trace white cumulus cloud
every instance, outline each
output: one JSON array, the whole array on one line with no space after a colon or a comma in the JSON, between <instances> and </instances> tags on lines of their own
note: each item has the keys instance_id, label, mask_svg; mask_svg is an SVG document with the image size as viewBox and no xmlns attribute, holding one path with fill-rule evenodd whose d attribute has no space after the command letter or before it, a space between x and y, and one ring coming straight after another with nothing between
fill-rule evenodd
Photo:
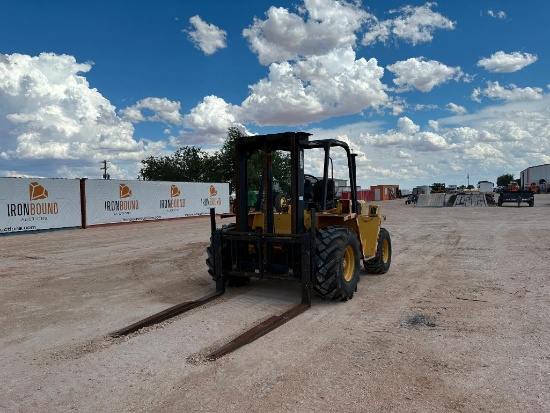
<instances>
[{"instance_id":1,"label":"white cumulus cloud","mask_svg":"<svg viewBox=\"0 0 550 413\"><path fill-rule=\"evenodd\" d=\"M399 118L397 123L398 129L402 132L406 134L413 134L419 131L420 127L413 122L412 120L407 117L403 117Z\"/></svg>"},{"instance_id":2,"label":"white cumulus cloud","mask_svg":"<svg viewBox=\"0 0 550 413\"><path fill-rule=\"evenodd\" d=\"M439 122L435 120L430 120L429 119L428 124L432 130L433 129L435 132L439 131Z\"/></svg>"},{"instance_id":3,"label":"white cumulus cloud","mask_svg":"<svg viewBox=\"0 0 550 413\"><path fill-rule=\"evenodd\" d=\"M520 88L514 84L510 84L506 87L499 84L499 82L493 82L487 81L487 88L475 88L471 96L472 100L480 102L481 100L481 96L496 100L502 100L510 102L516 101L535 100L539 100L543 98L543 88L531 87Z\"/></svg>"},{"instance_id":4,"label":"white cumulus cloud","mask_svg":"<svg viewBox=\"0 0 550 413\"><path fill-rule=\"evenodd\" d=\"M188 33L188 37L195 46L197 48L207 55L211 55L215 53L219 50L227 47L226 42L227 32L212 24L210 24L202 20L200 16L197 15L190 18L189 21L194 29L184 30L183 31Z\"/></svg>"},{"instance_id":5,"label":"white cumulus cloud","mask_svg":"<svg viewBox=\"0 0 550 413\"><path fill-rule=\"evenodd\" d=\"M502 51L498 51L488 58L483 58L478 61L477 66L482 67L488 71L496 73L510 73L518 71L531 64L535 63L538 59L537 55L527 53L515 52L508 54Z\"/></svg>"},{"instance_id":6,"label":"white cumulus cloud","mask_svg":"<svg viewBox=\"0 0 550 413\"><path fill-rule=\"evenodd\" d=\"M414 135L414 139L411 143L411 147L417 151L426 152L440 151L451 148L451 145L447 142L445 138L439 134L432 132L427 131L425 132L420 132Z\"/></svg>"},{"instance_id":7,"label":"white cumulus cloud","mask_svg":"<svg viewBox=\"0 0 550 413\"><path fill-rule=\"evenodd\" d=\"M487 15L488 15L493 18L500 20L504 20L507 18L507 14L503 11L502 10L496 11L489 9L491 10L487 10Z\"/></svg>"},{"instance_id":8,"label":"white cumulus cloud","mask_svg":"<svg viewBox=\"0 0 550 413\"><path fill-rule=\"evenodd\" d=\"M251 95L241 104L249 119L260 125L286 125L310 123L335 116L358 113L367 108L373 108L385 104L388 99L385 86L381 81L383 70L374 59L366 60L362 58L355 60L355 52L349 48L334 51L323 56L318 56L293 64L287 62L271 64L268 76L250 87Z\"/></svg>"},{"instance_id":9,"label":"white cumulus cloud","mask_svg":"<svg viewBox=\"0 0 550 413\"><path fill-rule=\"evenodd\" d=\"M323 56L334 50L355 45L357 38L355 33L370 15L355 4L344 1L322 0L304 0L304 5L300 10L300 14L292 13L287 8L277 7L272 7L267 11L265 20L255 18L253 24L243 31L243 36L248 40L250 49L258 56L259 62L264 65L270 65L271 63L302 59L308 56Z\"/></svg>"},{"instance_id":10,"label":"white cumulus cloud","mask_svg":"<svg viewBox=\"0 0 550 413\"><path fill-rule=\"evenodd\" d=\"M428 2L421 6L414 7L407 5L395 10L389 12L398 16L393 19L390 19L381 21L373 17L369 23L369 29L362 39L362 44L366 45L370 45L379 41L385 43L390 39L403 40L414 45L421 43L429 42L433 40L433 33L437 30L454 30L456 23L431 9L438 4L432 2Z\"/></svg>"},{"instance_id":11,"label":"white cumulus cloud","mask_svg":"<svg viewBox=\"0 0 550 413\"><path fill-rule=\"evenodd\" d=\"M184 116L183 120L184 126L193 132L182 131L175 141L179 145L193 145L197 144L206 145L214 145L222 143L227 136L227 128L234 127L244 128L239 122L242 110L239 106L231 105L221 98L211 95L205 97L190 113Z\"/></svg>"},{"instance_id":12,"label":"white cumulus cloud","mask_svg":"<svg viewBox=\"0 0 550 413\"><path fill-rule=\"evenodd\" d=\"M391 130L385 133L375 134L371 134L367 133L362 136L362 138L367 145L377 148L400 147L408 147L412 139L411 135L393 130Z\"/></svg>"},{"instance_id":13,"label":"white cumulus cloud","mask_svg":"<svg viewBox=\"0 0 550 413\"><path fill-rule=\"evenodd\" d=\"M139 101L135 104L120 111L124 120L134 123L149 121L153 122L157 121L175 124L182 124L182 117L179 111L181 106L180 102L171 101L165 98L146 98ZM150 114L143 113L145 112L150 112Z\"/></svg>"},{"instance_id":14,"label":"white cumulus cloud","mask_svg":"<svg viewBox=\"0 0 550 413\"><path fill-rule=\"evenodd\" d=\"M446 109L451 112L457 114L461 115L467 113L467 109L463 106L462 106L451 102L446 105Z\"/></svg>"},{"instance_id":15,"label":"white cumulus cloud","mask_svg":"<svg viewBox=\"0 0 550 413\"><path fill-rule=\"evenodd\" d=\"M407 160L412 158L411 154L403 151L399 151L397 156L400 158L404 159L408 159Z\"/></svg>"},{"instance_id":16,"label":"white cumulus cloud","mask_svg":"<svg viewBox=\"0 0 550 413\"><path fill-rule=\"evenodd\" d=\"M50 176L57 176L63 168L82 171L87 165L97 170L96 163L106 158L114 162L130 161L139 162L147 151L147 143L133 139L133 125L117 116L114 106L95 89L91 87L83 75L92 69L91 64L77 62L73 56L43 53L38 56L31 56L20 54L0 55L0 156L7 170L17 170L18 166L33 170L27 164L36 164L36 160L57 160L50 163L54 169L49 171Z\"/></svg>"},{"instance_id":17,"label":"white cumulus cloud","mask_svg":"<svg viewBox=\"0 0 550 413\"><path fill-rule=\"evenodd\" d=\"M409 90L415 88L423 92L429 92L435 87L451 80L458 80L464 75L460 67L450 67L433 60L425 61L423 57L417 57L397 62L386 67L389 71L395 74L394 83L403 90Z\"/></svg>"},{"instance_id":18,"label":"white cumulus cloud","mask_svg":"<svg viewBox=\"0 0 550 413\"><path fill-rule=\"evenodd\" d=\"M452 143L448 142L445 137L437 133L420 131L419 126L415 124L412 120L406 117L402 117L397 122L398 131L390 130L384 133L372 134L366 133L361 136L360 140L367 146L371 146L381 149L385 149L395 147L401 150L395 155L401 158L409 158L409 156L403 156L403 153L410 154L411 151L416 152L437 152L450 149L453 147ZM408 152L403 152L404 148Z\"/></svg>"}]
</instances>

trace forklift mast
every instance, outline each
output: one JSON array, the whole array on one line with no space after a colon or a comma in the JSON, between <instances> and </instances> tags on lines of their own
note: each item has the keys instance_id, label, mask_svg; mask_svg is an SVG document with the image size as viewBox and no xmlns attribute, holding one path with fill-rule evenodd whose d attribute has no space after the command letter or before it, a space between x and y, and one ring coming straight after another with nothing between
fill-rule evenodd
<instances>
[{"instance_id":1,"label":"forklift mast","mask_svg":"<svg viewBox=\"0 0 550 413\"><path fill-rule=\"evenodd\" d=\"M273 151L284 151L290 154L290 168L291 172L290 193L291 230L291 234L301 234L307 231L304 222L304 210L309 209L315 209L322 212L327 210L327 196L329 192L329 185L334 185L333 178L329 173L330 159L330 149L334 147L341 147L346 151L351 191L351 212L358 212L358 208L356 188L356 167L355 160L356 154L352 154L348 145L344 142L334 139L315 141L308 141L311 134L303 132L286 132L275 134L256 136L246 136L238 138L236 149L237 172L236 181L236 198L237 202L236 221L236 230L242 232L248 231L248 200L247 195L249 190L248 171L248 161L253 154L259 151L264 154L261 190L259 194L258 204L265 205L266 222L264 227L266 233L274 233L274 201L272 155ZM319 148L324 150L324 157L323 178L319 181L321 192L317 203L308 203L305 197L304 183L305 179L304 168L304 150Z\"/></svg>"}]
</instances>

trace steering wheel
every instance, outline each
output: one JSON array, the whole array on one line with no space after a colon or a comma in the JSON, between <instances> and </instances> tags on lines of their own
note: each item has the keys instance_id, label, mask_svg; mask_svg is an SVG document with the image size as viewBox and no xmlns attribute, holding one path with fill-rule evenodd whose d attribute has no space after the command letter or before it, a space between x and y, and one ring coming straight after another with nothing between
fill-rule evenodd
<instances>
[{"instance_id":1,"label":"steering wheel","mask_svg":"<svg viewBox=\"0 0 550 413\"><path fill-rule=\"evenodd\" d=\"M307 174L304 174L304 179L309 180L312 184L313 185L320 181L315 177L315 176Z\"/></svg>"}]
</instances>

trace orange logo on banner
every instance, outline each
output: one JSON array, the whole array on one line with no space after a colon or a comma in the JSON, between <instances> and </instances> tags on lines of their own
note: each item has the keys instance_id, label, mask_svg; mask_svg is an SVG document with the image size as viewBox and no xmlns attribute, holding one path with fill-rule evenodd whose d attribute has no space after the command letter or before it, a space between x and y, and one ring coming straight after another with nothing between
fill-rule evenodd
<instances>
[{"instance_id":1,"label":"orange logo on banner","mask_svg":"<svg viewBox=\"0 0 550 413\"><path fill-rule=\"evenodd\" d=\"M216 189L212 184L210 187L210 196L212 197L217 195L217 191Z\"/></svg>"},{"instance_id":2,"label":"orange logo on banner","mask_svg":"<svg viewBox=\"0 0 550 413\"><path fill-rule=\"evenodd\" d=\"M41 185L37 183L39 182L31 182L29 186L29 190L30 200L33 201L45 199L48 197L48 191Z\"/></svg>"},{"instance_id":3,"label":"orange logo on banner","mask_svg":"<svg viewBox=\"0 0 550 413\"><path fill-rule=\"evenodd\" d=\"M171 198L174 198L180 196L180 192L179 188L175 185L171 185Z\"/></svg>"},{"instance_id":4,"label":"orange logo on banner","mask_svg":"<svg viewBox=\"0 0 550 413\"><path fill-rule=\"evenodd\" d=\"M131 190L126 184L122 183L119 186L119 195L121 199L126 198L128 198L132 196L132 192Z\"/></svg>"}]
</instances>

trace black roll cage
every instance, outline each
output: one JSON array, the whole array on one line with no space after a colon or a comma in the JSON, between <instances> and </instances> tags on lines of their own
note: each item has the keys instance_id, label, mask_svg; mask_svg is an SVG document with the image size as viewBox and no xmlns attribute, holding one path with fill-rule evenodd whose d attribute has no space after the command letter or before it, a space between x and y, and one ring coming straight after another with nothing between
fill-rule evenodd
<instances>
[{"instance_id":1,"label":"black roll cage","mask_svg":"<svg viewBox=\"0 0 550 413\"><path fill-rule=\"evenodd\" d=\"M304 212L308 206L307 202L304 198L304 150L320 148L324 150L324 159L323 178L320 182L321 188L320 201L318 205L319 211L327 211L327 198L329 179L330 150L334 147L341 147L346 151L351 192L351 203L350 212L355 213L359 210L357 199L356 184L356 154L352 153L347 143L336 139L316 140L309 141L311 134L304 132L284 132L284 133L239 137L236 146L236 200L237 204L236 231L248 232L248 161L252 154L260 151L264 153L263 169L266 198L266 233L273 233L274 211L272 155L272 151L284 151L290 153L291 171L290 194L291 202L290 209L292 217L291 222L291 234L300 234L306 232L304 224ZM259 197L261 197L264 191L260 191Z\"/></svg>"}]
</instances>

